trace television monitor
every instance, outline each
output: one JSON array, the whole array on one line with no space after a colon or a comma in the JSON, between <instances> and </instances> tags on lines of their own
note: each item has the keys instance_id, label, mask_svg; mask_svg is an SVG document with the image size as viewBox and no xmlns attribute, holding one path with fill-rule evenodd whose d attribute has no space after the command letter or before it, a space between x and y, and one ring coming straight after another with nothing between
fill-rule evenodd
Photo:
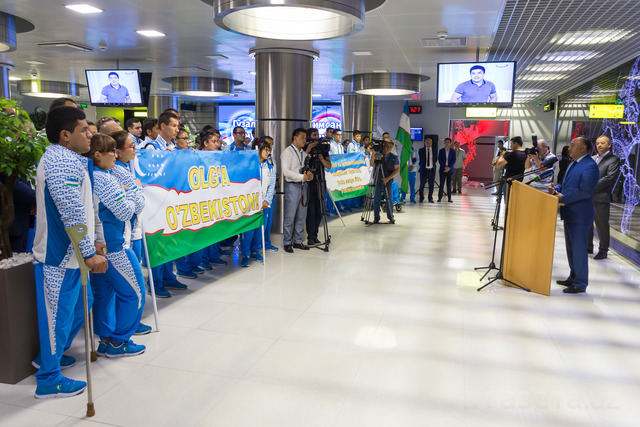
<instances>
[{"instance_id":1,"label":"television monitor","mask_svg":"<svg viewBox=\"0 0 640 427\"><path fill-rule=\"evenodd\" d=\"M110 106L114 107L123 106L129 107L144 106L142 95L142 89L140 75L138 69L105 69L101 70L85 70L90 100L92 106Z\"/></svg>"},{"instance_id":2,"label":"television monitor","mask_svg":"<svg viewBox=\"0 0 640 427\"><path fill-rule=\"evenodd\" d=\"M423 133L423 128L410 128L410 133L412 142L413 141L422 141Z\"/></svg>"},{"instance_id":3,"label":"television monitor","mask_svg":"<svg viewBox=\"0 0 640 427\"><path fill-rule=\"evenodd\" d=\"M466 62L464 63L439 63L437 78L437 106L442 107L490 106L495 107L511 107L513 103L516 62Z\"/></svg>"}]
</instances>

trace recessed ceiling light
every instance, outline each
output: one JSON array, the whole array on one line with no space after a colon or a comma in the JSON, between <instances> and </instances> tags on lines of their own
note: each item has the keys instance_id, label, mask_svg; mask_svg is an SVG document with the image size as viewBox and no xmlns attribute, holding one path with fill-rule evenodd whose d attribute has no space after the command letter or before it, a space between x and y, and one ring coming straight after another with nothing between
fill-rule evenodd
<instances>
[{"instance_id":1,"label":"recessed ceiling light","mask_svg":"<svg viewBox=\"0 0 640 427\"><path fill-rule=\"evenodd\" d=\"M149 38L156 37L163 37L167 35L163 33L155 30L136 30L136 34L137 33L146 37L151 37Z\"/></svg>"},{"instance_id":2,"label":"recessed ceiling light","mask_svg":"<svg viewBox=\"0 0 640 427\"><path fill-rule=\"evenodd\" d=\"M540 59L546 61L567 62L587 60L597 57L600 53L593 51L561 51L559 52L547 53L543 55Z\"/></svg>"},{"instance_id":3,"label":"recessed ceiling light","mask_svg":"<svg viewBox=\"0 0 640 427\"><path fill-rule=\"evenodd\" d=\"M529 70L533 71L548 72L552 72L569 71L578 69L583 67L583 65L577 64L569 64L553 63L551 64L539 64L528 67Z\"/></svg>"},{"instance_id":4,"label":"recessed ceiling light","mask_svg":"<svg viewBox=\"0 0 640 427\"><path fill-rule=\"evenodd\" d=\"M521 78L523 80L538 81L555 80L564 79L568 77L569 76L562 74L542 73L540 74L533 74L525 76Z\"/></svg>"},{"instance_id":5,"label":"recessed ceiling light","mask_svg":"<svg viewBox=\"0 0 640 427\"><path fill-rule=\"evenodd\" d=\"M619 29L604 29L602 30L591 30L571 32L563 34L558 34L551 39L551 43L569 45L584 45L599 44L618 41L628 36L633 35L631 31Z\"/></svg>"},{"instance_id":6,"label":"recessed ceiling light","mask_svg":"<svg viewBox=\"0 0 640 427\"><path fill-rule=\"evenodd\" d=\"M84 14L100 13L104 11L103 10L92 6L87 4L75 4L71 5L65 5L65 7L71 10Z\"/></svg>"},{"instance_id":7,"label":"recessed ceiling light","mask_svg":"<svg viewBox=\"0 0 640 427\"><path fill-rule=\"evenodd\" d=\"M368 51L353 51L352 54L356 56L369 56L373 55L372 52Z\"/></svg>"},{"instance_id":8,"label":"recessed ceiling light","mask_svg":"<svg viewBox=\"0 0 640 427\"><path fill-rule=\"evenodd\" d=\"M33 65L44 65L47 63L43 62L34 60L28 60L30 61L25 61L25 63Z\"/></svg>"},{"instance_id":9,"label":"recessed ceiling light","mask_svg":"<svg viewBox=\"0 0 640 427\"><path fill-rule=\"evenodd\" d=\"M380 69L378 70L372 70L373 73L386 73L389 71L385 69Z\"/></svg>"},{"instance_id":10,"label":"recessed ceiling light","mask_svg":"<svg viewBox=\"0 0 640 427\"><path fill-rule=\"evenodd\" d=\"M10 76L9 79L11 81L18 81L22 80L22 78L13 76Z\"/></svg>"}]
</instances>

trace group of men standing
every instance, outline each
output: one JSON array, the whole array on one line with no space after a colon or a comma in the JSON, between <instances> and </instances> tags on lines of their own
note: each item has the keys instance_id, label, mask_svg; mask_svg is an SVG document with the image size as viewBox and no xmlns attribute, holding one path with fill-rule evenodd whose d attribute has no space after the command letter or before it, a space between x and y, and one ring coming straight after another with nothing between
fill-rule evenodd
<instances>
[{"instance_id":1,"label":"group of men standing","mask_svg":"<svg viewBox=\"0 0 640 427\"><path fill-rule=\"evenodd\" d=\"M451 138L445 138L444 143L444 147L437 152L437 158L433 145L433 140L429 137L425 137L425 146L418 150L419 158L420 185L419 190L419 203L424 202L424 193L425 185L427 188L427 199L429 203L434 203L433 196L436 168L436 163L438 163L439 181L438 202L441 202L446 188L448 202L452 204L452 180L453 182L453 192L462 193L462 174L466 152L460 148L460 144L457 140L453 148Z\"/></svg>"}]
</instances>

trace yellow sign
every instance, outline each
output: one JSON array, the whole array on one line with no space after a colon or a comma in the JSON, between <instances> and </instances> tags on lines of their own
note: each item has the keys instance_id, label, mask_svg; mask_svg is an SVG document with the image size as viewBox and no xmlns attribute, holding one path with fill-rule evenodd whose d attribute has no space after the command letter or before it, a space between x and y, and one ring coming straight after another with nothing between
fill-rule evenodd
<instances>
[{"instance_id":1,"label":"yellow sign","mask_svg":"<svg viewBox=\"0 0 640 427\"><path fill-rule=\"evenodd\" d=\"M497 118L497 107L466 107L466 118Z\"/></svg>"},{"instance_id":2,"label":"yellow sign","mask_svg":"<svg viewBox=\"0 0 640 427\"><path fill-rule=\"evenodd\" d=\"M590 107L589 118L624 118L624 105L606 104L591 104Z\"/></svg>"}]
</instances>

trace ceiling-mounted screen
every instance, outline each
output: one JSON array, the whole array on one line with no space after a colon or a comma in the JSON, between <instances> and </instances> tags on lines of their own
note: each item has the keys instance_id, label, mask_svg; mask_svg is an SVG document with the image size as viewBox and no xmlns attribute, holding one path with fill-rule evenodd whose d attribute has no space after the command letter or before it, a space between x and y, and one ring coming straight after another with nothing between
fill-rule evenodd
<instances>
[{"instance_id":1,"label":"ceiling-mounted screen","mask_svg":"<svg viewBox=\"0 0 640 427\"><path fill-rule=\"evenodd\" d=\"M511 107L513 103L516 62L471 62L467 63L438 63L437 92L437 106L444 107L488 106L503 107Z\"/></svg>"},{"instance_id":2,"label":"ceiling-mounted screen","mask_svg":"<svg viewBox=\"0 0 640 427\"><path fill-rule=\"evenodd\" d=\"M141 84L139 71L136 69L105 69L103 70L86 70L86 75L90 101L93 106L124 106L128 107L143 106Z\"/></svg>"}]
</instances>

